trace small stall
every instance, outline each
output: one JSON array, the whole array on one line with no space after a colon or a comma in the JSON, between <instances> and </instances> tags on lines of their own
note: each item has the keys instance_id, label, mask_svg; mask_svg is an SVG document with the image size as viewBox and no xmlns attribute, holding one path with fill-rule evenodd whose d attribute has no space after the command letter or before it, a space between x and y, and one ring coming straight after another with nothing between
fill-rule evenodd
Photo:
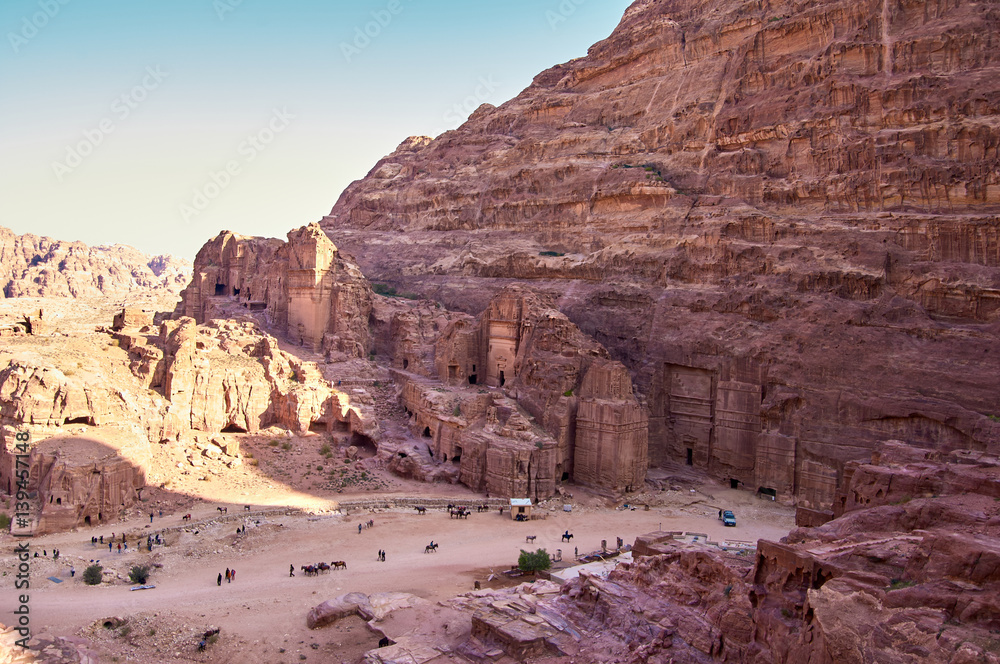
<instances>
[{"instance_id":1,"label":"small stall","mask_svg":"<svg viewBox=\"0 0 1000 664\"><path fill-rule=\"evenodd\" d=\"M520 499L512 498L510 501L510 511L512 520L521 521L527 521L531 519L532 506L530 498Z\"/></svg>"}]
</instances>

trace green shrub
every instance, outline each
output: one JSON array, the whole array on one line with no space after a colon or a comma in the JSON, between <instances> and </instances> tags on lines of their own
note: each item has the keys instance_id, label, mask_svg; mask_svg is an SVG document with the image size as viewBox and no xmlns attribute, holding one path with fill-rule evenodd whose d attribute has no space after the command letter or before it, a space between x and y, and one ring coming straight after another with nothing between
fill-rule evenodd
<instances>
[{"instance_id":1,"label":"green shrub","mask_svg":"<svg viewBox=\"0 0 1000 664\"><path fill-rule=\"evenodd\" d=\"M292 445L288 442L287 441L283 443L282 442L281 447L284 451L288 451L292 449Z\"/></svg>"},{"instance_id":2,"label":"green shrub","mask_svg":"<svg viewBox=\"0 0 1000 664\"><path fill-rule=\"evenodd\" d=\"M545 549L540 548L533 552L521 550L518 562L518 566L522 571L534 573L538 571L550 569L551 565L551 561L549 555Z\"/></svg>"},{"instance_id":3,"label":"green shrub","mask_svg":"<svg viewBox=\"0 0 1000 664\"><path fill-rule=\"evenodd\" d=\"M277 440L272 440L267 444L271 447L276 447L280 445L280 442Z\"/></svg>"},{"instance_id":4,"label":"green shrub","mask_svg":"<svg viewBox=\"0 0 1000 664\"><path fill-rule=\"evenodd\" d=\"M453 411L453 415L457 417L462 415L460 414L462 414L460 405L456 405Z\"/></svg>"},{"instance_id":5,"label":"green shrub","mask_svg":"<svg viewBox=\"0 0 1000 664\"><path fill-rule=\"evenodd\" d=\"M149 565L136 565L131 567L129 574L129 578L132 583L139 584L145 584L148 580L150 569Z\"/></svg>"},{"instance_id":6,"label":"green shrub","mask_svg":"<svg viewBox=\"0 0 1000 664\"><path fill-rule=\"evenodd\" d=\"M97 585L101 583L103 579L103 567L97 564L92 564L86 568L83 574L83 580L88 585Z\"/></svg>"},{"instance_id":7,"label":"green shrub","mask_svg":"<svg viewBox=\"0 0 1000 664\"><path fill-rule=\"evenodd\" d=\"M573 395L573 391L571 388L563 393L563 396L568 397L572 397Z\"/></svg>"},{"instance_id":8,"label":"green shrub","mask_svg":"<svg viewBox=\"0 0 1000 664\"><path fill-rule=\"evenodd\" d=\"M331 448L329 444L323 444L319 451L320 455L324 456L328 456L332 453Z\"/></svg>"},{"instance_id":9,"label":"green shrub","mask_svg":"<svg viewBox=\"0 0 1000 664\"><path fill-rule=\"evenodd\" d=\"M0 530L8 530L10 526L11 522L10 516L5 513L0 513Z\"/></svg>"}]
</instances>

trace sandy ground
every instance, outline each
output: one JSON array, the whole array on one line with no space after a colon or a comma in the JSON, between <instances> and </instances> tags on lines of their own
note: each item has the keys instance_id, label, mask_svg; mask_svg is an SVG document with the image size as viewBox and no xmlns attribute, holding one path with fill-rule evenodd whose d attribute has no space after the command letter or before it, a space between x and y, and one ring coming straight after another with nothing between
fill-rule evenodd
<instances>
[{"instance_id":1,"label":"sandy ground","mask_svg":"<svg viewBox=\"0 0 1000 664\"><path fill-rule=\"evenodd\" d=\"M341 514L339 502L373 497L442 498L458 504L477 505L483 498L458 485L420 483L390 475L376 458L345 461L343 435L320 433L296 437L270 429L257 435L239 435L243 463L227 458L189 460L191 444L154 445L141 504L124 520L32 539L29 599L32 632L37 636L84 636L94 644L102 662L193 662L267 664L308 661L356 663L379 639L360 619L348 619L321 630L308 630L304 619L313 606L347 592L406 592L436 602L471 590L477 580L492 588L508 580L486 582L491 573L514 566L521 548L561 549L565 566L572 564L575 549L582 555L600 550L601 540L633 542L638 535L658 530L692 531L719 540L780 539L793 527L793 509L724 487L687 467L651 470L646 494L630 499L641 506L628 510L570 484L567 497L553 499L538 508L547 518L519 524L492 511L456 521L437 508L419 516L413 508ZM65 302L39 301L59 328L71 334L55 345L77 344L84 350L103 339L92 332L95 325L109 323L120 302L92 309ZM15 540L7 534L0 535L0 622L7 623L22 591L15 590ZM455 616L446 608L435 605L427 619L439 621L441 641L456 643L469 634L469 616ZM402 412L385 385L378 394L380 424L405 436ZM154 564L150 581L155 589L131 591L127 571L134 564ZM120 554L91 543L91 537L120 535L126 532L129 552ZM301 565L345 560L348 569L305 578ZM94 560L106 568L105 583L93 588L82 583L82 571ZM203 632L212 626L221 628L221 637L203 653L195 648ZM148 552L135 546L159 531L167 543ZM717 518L721 508L734 509L739 525L726 529ZM0 302L0 317L13 315L33 303L22 300L14 304ZM402 633L414 626L391 617L384 626L386 633ZM216 583L226 567L238 571L235 582ZM87 426L68 427L69 434L87 436ZM440 544L437 553L423 553L431 540ZM108 618L126 619L123 625L103 626ZM559 541L566 529L574 534L571 544ZM375 526L358 532L358 524L371 519ZM379 549L386 550L386 563L376 560ZM51 559L55 547L62 553L58 562Z\"/></svg>"},{"instance_id":2,"label":"sandy ground","mask_svg":"<svg viewBox=\"0 0 1000 664\"><path fill-rule=\"evenodd\" d=\"M81 634L93 637L110 661L192 661L293 662L302 654L315 661L354 661L378 640L358 621L311 632L304 623L308 610L322 601L349 592L406 592L434 601L472 590L474 581L515 564L521 548L562 549L563 560L599 550L602 538L613 545L617 536L631 544L638 535L657 530L680 530L707 534L714 540L780 539L793 525L793 512L787 507L712 483L697 490L658 491L659 506L626 510L604 507L604 500L573 487L572 512L562 511L562 499L542 508L547 518L519 524L496 512L476 513L463 520L453 520L441 509L418 515L414 509L317 514L301 513L263 516L285 497L292 503L301 502L290 488L259 488L251 498L253 512L247 515L242 504L200 501L185 511L155 515L151 525L146 514L123 523L36 538L31 543L31 551L47 551L49 557L31 558L31 610L33 631L59 635ZM457 486L426 485L387 478L404 495L434 495L476 505L477 496ZM117 573L122 579L93 588L82 583L81 572L94 559ZM132 591L126 577L131 564L160 564L150 578L156 589ZM108 553L106 546L93 546L90 537L104 535L107 542L112 532L128 532L129 553ZM154 548L152 553L136 550L137 537L186 525L186 529L167 533L168 546ZM344 560L348 569L305 578L299 567L314 562ZM17 601L10 572L0 579L0 610L9 616ZM132 625L128 636L113 630L85 628L108 617L130 618ZM197 634L212 626L221 628L223 637L205 653L196 652ZM739 526L726 529L716 517L721 506L735 509ZM217 584L217 578L227 567L237 570L236 582ZM8 537L0 543L10 561L14 542ZM431 539L441 545L436 553L423 553ZM559 541L566 529L575 535L571 544ZM373 518L375 527L358 530L358 524ZM61 560L52 562L52 548L60 548ZM378 549L386 550L386 562L377 561ZM538 537L531 546L524 543L527 534ZM180 519L187 511L194 515L189 523ZM69 566L76 566L77 576L70 579ZM220 504L229 508L226 516L217 511ZM289 565L295 565L295 578L289 578Z\"/></svg>"}]
</instances>

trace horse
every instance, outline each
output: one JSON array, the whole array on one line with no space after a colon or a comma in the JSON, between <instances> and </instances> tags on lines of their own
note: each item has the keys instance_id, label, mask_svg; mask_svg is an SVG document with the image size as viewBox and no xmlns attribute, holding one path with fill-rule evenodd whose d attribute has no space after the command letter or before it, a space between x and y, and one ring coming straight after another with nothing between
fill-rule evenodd
<instances>
[{"instance_id":1,"label":"horse","mask_svg":"<svg viewBox=\"0 0 1000 664\"><path fill-rule=\"evenodd\" d=\"M562 536L561 541L565 541L568 542L572 540L573 536L573 534L566 531Z\"/></svg>"},{"instance_id":2,"label":"horse","mask_svg":"<svg viewBox=\"0 0 1000 664\"><path fill-rule=\"evenodd\" d=\"M526 536L526 543L533 543L535 540L537 536L535 535L528 535L530 536Z\"/></svg>"},{"instance_id":3,"label":"horse","mask_svg":"<svg viewBox=\"0 0 1000 664\"><path fill-rule=\"evenodd\" d=\"M345 561L333 561L331 564L333 569L346 569L347 566Z\"/></svg>"},{"instance_id":4,"label":"horse","mask_svg":"<svg viewBox=\"0 0 1000 664\"><path fill-rule=\"evenodd\" d=\"M319 572L327 572L331 570L331 566L330 565L325 563L326 562L321 562L316 565L316 566Z\"/></svg>"},{"instance_id":5,"label":"horse","mask_svg":"<svg viewBox=\"0 0 1000 664\"><path fill-rule=\"evenodd\" d=\"M416 510L418 514L422 515L426 513L426 507L420 506L415 506L415 510Z\"/></svg>"},{"instance_id":6,"label":"horse","mask_svg":"<svg viewBox=\"0 0 1000 664\"><path fill-rule=\"evenodd\" d=\"M310 565L306 566L301 566L302 570L306 576L310 576L317 575L319 571L314 565Z\"/></svg>"},{"instance_id":7,"label":"horse","mask_svg":"<svg viewBox=\"0 0 1000 664\"><path fill-rule=\"evenodd\" d=\"M424 553L435 552L436 552L438 545L439 544L433 543L426 546L425 549Z\"/></svg>"},{"instance_id":8,"label":"horse","mask_svg":"<svg viewBox=\"0 0 1000 664\"><path fill-rule=\"evenodd\" d=\"M188 521L192 519L192 514L188 513L182 517L182 521Z\"/></svg>"}]
</instances>

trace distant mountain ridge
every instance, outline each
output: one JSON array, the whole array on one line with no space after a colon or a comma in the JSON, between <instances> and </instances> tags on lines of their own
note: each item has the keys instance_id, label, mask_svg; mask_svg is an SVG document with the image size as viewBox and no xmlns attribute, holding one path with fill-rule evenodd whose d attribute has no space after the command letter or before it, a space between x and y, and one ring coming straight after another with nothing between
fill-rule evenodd
<instances>
[{"instance_id":1,"label":"distant mountain ridge","mask_svg":"<svg viewBox=\"0 0 1000 664\"><path fill-rule=\"evenodd\" d=\"M122 297L136 290L178 292L186 286L191 276L191 262L168 255L148 256L131 246L119 245L91 247L81 242L69 242L32 234L18 235L8 228L0 227L0 298L35 297Z\"/></svg>"}]
</instances>

